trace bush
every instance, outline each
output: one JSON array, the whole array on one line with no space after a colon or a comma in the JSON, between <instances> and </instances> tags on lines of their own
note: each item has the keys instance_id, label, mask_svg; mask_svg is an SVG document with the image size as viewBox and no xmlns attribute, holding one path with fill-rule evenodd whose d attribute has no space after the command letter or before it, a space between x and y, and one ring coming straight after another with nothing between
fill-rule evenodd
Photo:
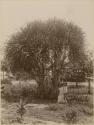
<instances>
[{"instance_id":1,"label":"bush","mask_svg":"<svg viewBox=\"0 0 94 125\"><path fill-rule=\"evenodd\" d=\"M76 123L77 121L77 111L74 111L76 110L72 108L74 107L69 107L71 106L64 104L66 105L62 104L55 104L51 105L48 105L50 106L46 108L47 110L60 112L61 116L66 123Z\"/></svg>"},{"instance_id":2,"label":"bush","mask_svg":"<svg viewBox=\"0 0 94 125\"><path fill-rule=\"evenodd\" d=\"M10 79L4 79L2 80L1 81L1 85L6 84L11 84L11 83Z\"/></svg>"},{"instance_id":3,"label":"bush","mask_svg":"<svg viewBox=\"0 0 94 125\"><path fill-rule=\"evenodd\" d=\"M67 104L57 104L59 103L55 104L57 103L49 105L49 107L47 107L47 110L55 111L59 111L63 110L64 112L64 109Z\"/></svg>"},{"instance_id":4,"label":"bush","mask_svg":"<svg viewBox=\"0 0 94 125\"><path fill-rule=\"evenodd\" d=\"M67 112L66 112L64 117L64 121L67 123L76 123L77 121L77 113L75 111L71 110Z\"/></svg>"},{"instance_id":5,"label":"bush","mask_svg":"<svg viewBox=\"0 0 94 125\"><path fill-rule=\"evenodd\" d=\"M10 79L5 79L1 81L1 97L7 100L10 100L11 94L11 84L12 84Z\"/></svg>"},{"instance_id":6,"label":"bush","mask_svg":"<svg viewBox=\"0 0 94 125\"><path fill-rule=\"evenodd\" d=\"M15 83L7 84L2 85L2 92L1 90L2 94L2 99L3 97L6 101L13 102L18 102L20 98L20 96L22 96L30 102L33 98L35 98L37 91L37 83L35 86L35 83L31 83L33 82L29 80L27 81L12 81ZM8 81L6 80L2 82L6 83Z\"/></svg>"},{"instance_id":7,"label":"bush","mask_svg":"<svg viewBox=\"0 0 94 125\"><path fill-rule=\"evenodd\" d=\"M17 105L18 108L16 112L17 112L18 115L19 113L19 117L17 117L17 119L21 124L23 120L23 117L26 112L24 101L21 97L20 99L20 101L19 105Z\"/></svg>"},{"instance_id":8,"label":"bush","mask_svg":"<svg viewBox=\"0 0 94 125\"><path fill-rule=\"evenodd\" d=\"M47 106L47 110L56 111L59 109L58 105L54 104L52 106L51 104L48 108Z\"/></svg>"},{"instance_id":9,"label":"bush","mask_svg":"<svg viewBox=\"0 0 94 125\"><path fill-rule=\"evenodd\" d=\"M81 110L85 115L89 116L93 116L93 108L91 108L87 106L83 106L81 109Z\"/></svg>"}]
</instances>

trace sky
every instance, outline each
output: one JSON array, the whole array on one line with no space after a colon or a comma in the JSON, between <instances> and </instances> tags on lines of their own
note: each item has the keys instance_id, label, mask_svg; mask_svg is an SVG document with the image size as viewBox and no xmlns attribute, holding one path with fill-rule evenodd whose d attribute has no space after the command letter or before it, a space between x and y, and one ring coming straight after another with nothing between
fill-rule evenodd
<instances>
[{"instance_id":1,"label":"sky","mask_svg":"<svg viewBox=\"0 0 94 125\"><path fill-rule=\"evenodd\" d=\"M19 31L20 28L24 26L29 22L31 22L35 20L42 20L44 21L49 19L52 18L62 19L69 22L72 22L77 25L80 26L85 34L86 38L86 43L87 47L93 49L94 47L94 8L94 0L0 0L0 57L3 57L3 53L4 47L11 36L13 34L18 31Z\"/></svg>"}]
</instances>

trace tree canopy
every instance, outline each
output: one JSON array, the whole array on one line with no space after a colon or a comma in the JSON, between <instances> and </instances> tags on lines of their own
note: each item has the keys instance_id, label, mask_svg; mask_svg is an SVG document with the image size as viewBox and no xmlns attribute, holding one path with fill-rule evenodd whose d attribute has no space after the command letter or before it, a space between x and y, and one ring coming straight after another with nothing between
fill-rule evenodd
<instances>
[{"instance_id":1,"label":"tree canopy","mask_svg":"<svg viewBox=\"0 0 94 125\"><path fill-rule=\"evenodd\" d=\"M85 55L84 46L84 34L81 28L77 26L72 23L69 23L62 20L58 20L54 19L55 20L50 20L42 22L43 21L35 21L26 25L25 27L20 29L20 31L15 34L9 39L6 49L6 58L9 63L10 70L14 73L18 72L19 71L24 71L29 73L38 81L40 88L44 89L46 83L46 89L48 84L45 81L47 75L50 77L51 81L51 88L56 87L58 84L59 77L62 72L63 76L65 72L64 69L66 67L70 64L76 64L80 66L84 65L86 57Z\"/></svg>"}]
</instances>

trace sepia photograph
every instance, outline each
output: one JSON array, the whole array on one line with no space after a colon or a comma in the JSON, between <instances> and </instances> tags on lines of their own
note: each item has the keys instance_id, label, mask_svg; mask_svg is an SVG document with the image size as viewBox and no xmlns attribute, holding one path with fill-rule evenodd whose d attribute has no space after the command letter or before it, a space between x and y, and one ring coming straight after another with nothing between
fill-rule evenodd
<instances>
[{"instance_id":1,"label":"sepia photograph","mask_svg":"<svg viewBox=\"0 0 94 125\"><path fill-rule=\"evenodd\" d=\"M94 7L94 0L0 0L0 121L1 125L94 125L94 71Z\"/></svg>"}]
</instances>

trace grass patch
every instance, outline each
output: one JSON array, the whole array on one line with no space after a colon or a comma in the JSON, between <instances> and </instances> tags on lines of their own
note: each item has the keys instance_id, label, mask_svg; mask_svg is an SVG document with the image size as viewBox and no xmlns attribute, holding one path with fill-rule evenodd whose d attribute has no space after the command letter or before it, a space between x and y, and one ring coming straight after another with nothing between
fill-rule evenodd
<instances>
[{"instance_id":1,"label":"grass patch","mask_svg":"<svg viewBox=\"0 0 94 125\"><path fill-rule=\"evenodd\" d=\"M44 104L46 106L43 108L38 108L43 105L43 103L40 102L39 104L37 103L38 104L32 103L34 104L30 103L30 105L33 105L33 107L28 106L28 103L27 106L24 108L26 108L26 112L24 116L24 122L27 123L32 123L32 118L34 118L41 121L45 121L45 125L47 121L49 121L57 123L64 123L71 124L82 123L86 123L86 125L88 121L85 120L88 119L89 119L89 123L92 122L93 111L93 107L89 107L88 105L82 104L73 103L71 104L65 104L51 103L47 104L49 103ZM5 109L2 112L2 122L3 124L10 123L20 123L19 119L20 118L16 119L18 115L17 116L16 110L17 112L17 103L7 103L7 105L2 104L2 109ZM36 123L36 120L34 120L34 123ZM40 124L42 123L37 123ZM44 123L42 124L44 125Z\"/></svg>"}]
</instances>

